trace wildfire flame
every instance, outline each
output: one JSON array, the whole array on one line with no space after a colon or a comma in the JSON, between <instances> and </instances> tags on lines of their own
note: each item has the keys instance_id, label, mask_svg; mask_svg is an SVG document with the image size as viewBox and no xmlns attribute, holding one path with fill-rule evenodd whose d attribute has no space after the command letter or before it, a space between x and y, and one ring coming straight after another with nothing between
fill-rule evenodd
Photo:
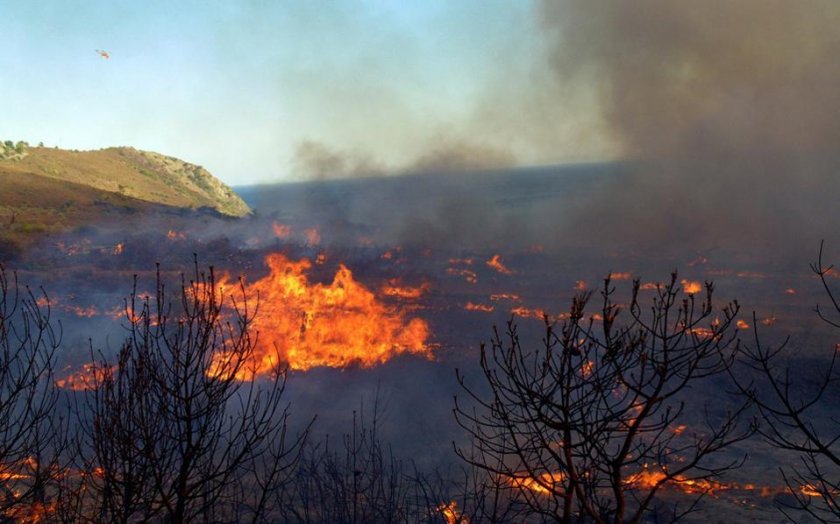
<instances>
[{"instance_id":1,"label":"wildfire flame","mask_svg":"<svg viewBox=\"0 0 840 524\"><path fill-rule=\"evenodd\" d=\"M384 295L406 299L418 299L428 291L430 287L429 283L424 283L421 285L416 287L401 285L398 279L390 279L387 285L382 286L381 290Z\"/></svg>"},{"instance_id":2,"label":"wildfire flame","mask_svg":"<svg viewBox=\"0 0 840 524\"><path fill-rule=\"evenodd\" d=\"M743 484L735 482L725 482L709 479L692 479L680 474L669 478L667 472L660 469L654 469L644 466L641 470L626 477L623 482L626 487L633 489L651 489L659 485L665 488L675 489L686 494L694 494L703 493L708 495L717 496L726 491L756 491L764 498L778 493L791 491L786 487L758 486L754 484ZM547 472L535 477L524 474L505 478L506 482L515 487L527 489L541 495L549 495L558 490L562 492L562 483L565 477L561 472ZM813 486L803 485L800 489L801 493L811 496L820 496Z\"/></svg>"},{"instance_id":3,"label":"wildfire flame","mask_svg":"<svg viewBox=\"0 0 840 524\"><path fill-rule=\"evenodd\" d=\"M39 297L36 301L37 306L44 308L48 308L56 311L60 311L72 314L78 317L89 318L100 315L99 309L92 305L87 305L83 306L67 303L67 300L73 300L77 297L73 295L68 295L67 299L58 297Z\"/></svg>"},{"instance_id":4,"label":"wildfire flame","mask_svg":"<svg viewBox=\"0 0 840 524\"><path fill-rule=\"evenodd\" d=\"M464 308L469 311L478 311L485 312L489 313L495 311L495 306L478 303L473 303L472 301L468 301Z\"/></svg>"},{"instance_id":5,"label":"wildfire flame","mask_svg":"<svg viewBox=\"0 0 840 524\"><path fill-rule=\"evenodd\" d=\"M253 304L259 303L259 311L254 319L253 328L258 333L254 367L257 373L270 373L280 360L296 370L304 370L319 366L342 367L353 365L369 367L382 363L400 353L415 353L431 358L431 350L428 346L429 328L426 322L420 318L407 319L400 308L385 305L366 287L354 279L351 270L341 264L330 284L309 282L307 272L312 266L308 260L293 261L281 254L271 254L265 260L271 274L244 287L246 298Z\"/></svg>"},{"instance_id":6,"label":"wildfire flame","mask_svg":"<svg viewBox=\"0 0 840 524\"><path fill-rule=\"evenodd\" d=\"M437 510L443 518L444 522L447 524L469 524L469 519L461 515L456 501L451 501L447 503L441 503L437 508Z\"/></svg>"},{"instance_id":7,"label":"wildfire flame","mask_svg":"<svg viewBox=\"0 0 840 524\"><path fill-rule=\"evenodd\" d=\"M689 294L697 294L701 292L703 288L703 283L696 281L691 281L683 279L680 283L683 287L684 293Z\"/></svg>"},{"instance_id":8,"label":"wildfire flame","mask_svg":"<svg viewBox=\"0 0 840 524\"><path fill-rule=\"evenodd\" d=\"M533 309L522 306L519 306L510 310L511 314L521 317L526 318L533 318L541 320L545 318L546 314L544 310L537 308Z\"/></svg>"},{"instance_id":9,"label":"wildfire flame","mask_svg":"<svg viewBox=\"0 0 840 524\"><path fill-rule=\"evenodd\" d=\"M82 366L82 369L67 375L63 378L55 381L57 387L74 391L82 391L94 389L97 383L101 383L109 373L113 373L116 369L116 366L108 368L92 363L87 363Z\"/></svg>"},{"instance_id":10,"label":"wildfire flame","mask_svg":"<svg viewBox=\"0 0 840 524\"><path fill-rule=\"evenodd\" d=\"M507 275L513 274L513 271L511 270L501 262L501 258L499 254L495 254L490 260L486 261L486 265L499 273Z\"/></svg>"},{"instance_id":11,"label":"wildfire flame","mask_svg":"<svg viewBox=\"0 0 840 524\"><path fill-rule=\"evenodd\" d=\"M547 472L542 474L537 478L526 475L516 475L507 479L510 484L518 488L524 488L539 494L548 495L554 490L562 490L562 483L565 477L561 472Z\"/></svg>"}]
</instances>

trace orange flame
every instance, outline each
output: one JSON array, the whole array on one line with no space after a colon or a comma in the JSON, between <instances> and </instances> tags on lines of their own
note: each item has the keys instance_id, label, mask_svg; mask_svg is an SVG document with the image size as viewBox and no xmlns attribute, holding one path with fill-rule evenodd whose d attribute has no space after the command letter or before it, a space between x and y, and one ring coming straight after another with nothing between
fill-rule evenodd
<instances>
[{"instance_id":1,"label":"orange flame","mask_svg":"<svg viewBox=\"0 0 840 524\"><path fill-rule=\"evenodd\" d=\"M469 311L476 311L487 312L487 313L495 311L495 307L491 305L487 305L479 303L473 303L472 301L468 301L464 308Z\"/></svg>"},{"instance_id":2,"label":"orange flame","mask_svg":"<svg viewBox=\"0 0 840 524\"><path fill-rule=\"evenodd\" d=\"M759 486L753 483L723 482L712 479L692 479L680 474L669 478L666 470L650 468L645 464L641 470L626 477L623 484L631 489L651 489L657 486L666 489L674 489L687 494L693 494L704 493L718 498L726 492L731 492L731 497L741 500L745 492L753 492L764 498L771 497L779 493L789 493L791 489L786 486ZM515 487L527 489L541 495L550 495L554 492L562 491L560 484L564 478L562 473L543 473L537 477L516 474L504 480ZM807 496L816 497L822 496L818 488L810 484L800 485L799 492Z\"/></svg>"},{"instance_id":3,"label":"orange flame","mask_svg":"<svg viewBox=\"0 0 840 524\"><path fill-rule=\"evenodd\" d=\"M11 519L14 522L23 522L32 524L51 521L51 516L57 511L57 501L53 501L46 503L34 502L32 503L14 506L3 512L4 516Z\"/></svg>"},{"instance_id":4,"label":"orange flame","mask_svg":"<svg viewBox=\"0 0 840 524\"><path fill-rule=\"evenodd\" d=\"M428 283L423 283L422 285L415 287L400 285L400 284L398 279L390 279L387 285L382 286L381 290L384 295L407 299L418 299L429 290L430 286Z\"/></svg>"},{"instance_id":5,"label":"orange flame","mask_svg":"<svg viewBox=\"0 0 840 524\"><path fill-rule=\"evenodd\" d=\"M747 330L745 329L750 329L750 325L745 321L741 319L738 319L736 323L737 328Z\"/></svg>"},{"instance_id":6,"label":"orange flame","mask_svg":"<svg viewBox=\"0 0 840 524\"><path fill-rule=\"evenodd\" d=\"M101 383L108 374L116 370L116 365L109 368L92 363L87 363L83 365L81 370L72 373L61 379L55 380L55 385L60 388L75 391L84 391L94 389L97 383Z\"/></svg>"},{"instance_id":7,"label":"orange flame","mask_svg":"<svg viewBox=\"0 0 840 524\"><path fill-rule=\"evenodd\" d=\"M537 478L525 474L521 476L515 475L506 479L513 486L519 488L524 488L539 494L548 495L554 490L562 489L562 483L565 477L561 472L547 472L542 474Z\"/></svg>"},{"instance_id":8,"label":"orange flame","mask_svg":"<svg viewBox=\"0 0 840 524\"><path fill-rule=\"evenodd\" d=\"M66 305L61 308L66 311L73 314L78 317L89 318L99 315L98 309L94 306L81 307L79 306Z\"/></svg>"},{"instance_id":9,"label":"orange flame","mask_svg":"<svg viewBox=\"0 0 840 524\"><path fill-rule=\"evenodd\" d=\"M697 337L704 338L711 338L715 336L715 332L712 329L700 327L695 327L690 330L692 334L696 335Z\"/></svg>"},{"instance_id":10,"label":"orange flame","mask_svg":"<svg viewBox=\"0 0 840 524\"><path fill-rule=\"evenodd\" d=\"M611 272L608 277L612 280L630 280L631 276L631 272Z\"/></svg>"},{"instance_id":11,"label":"orange flame","mask_svg":"<svg viewBox=\"0 0 840 524\"><path fill-rule=\"evenodd\" d=\"M56 311L63 311L74 315L78 317L91 318L100 314L97 308L93 305L81 306L67 303L65 298L54 297L48 298L43 296L36 299L36 305L41 308L50 308ZM75 295L68 295L67 299L71 300L75 299Z\"/></svg>"},{"instance_id":12,"label":"orange flame","mask_svg":"<svg viewBox=\"0 0 840 524\"><path fill-rule=\"evenodd\" d=\"M537 308L533 309L522 306L518 306L518 307L511 309L511 314L521 317L526 318L533 318L543 320L546 314L544 310Z\"/></svg>"},{"instance_id":13,"label":"orange flame","mask_svg":"<svg viewBox=\"0 0 840 524\"><path fill-rule=\"evenodd\" d=\"M123 254L124 250L124 244L122 243L117 243L113 249L113 255L119 255Z\"/></svg>"},{"instance_id":14,"label":"orange flame","mask_svg":"<svg viewBox=\"0 0 840 524\"><path fill-rule=\"evenodd\" d=\"M509 275L513 274L513 271L508 268L501 262L501 258L499 254L495 254L490 260L486 261L487 266L502 274Z\"/></svg>"},{"instance_id":15,"label":"orange flame","mask_svg":"<svg viewBox=\"0 0 840 524\"><path fill-rule=\"evenodd\" d=\"M408 320L399 308L386 306L368 289L354 279L351 270L341 264L331 283L310 283L306 274L312 264L305 259L295 262L280 254L271 254L265 260L271 274L245 287L246 298L253 304L259 302L259 310L252 325L258 334L254 366L257 373L271 372L280 361L288 364L292 369L303 370L318 366L343 367L354 365L369 367L382 363L401 353L415 353L431 358L431 351L426 342L429 336L429 329L426 322L418 318Z\"/></svg>"},{"instance_id":16,"label":"orange flame","mask_svg":"<svg viewBox=\"0 0 840 524\"><path fill-rule=\"evenodd\" d=\"M3 483L6 497L16 498L22 495L15 485L16 480L30 480L39 468L38 460L34 456L30 456L11 463L0 464L0 479ZM51 521L51 515L54 515L57 509L57 501L45 502L22 502L3 511L2 516L4 521L34 523Z\"/></svg>"},{"instance_id":17,"label":"orange flame","mask_svg":"<svg viewBox=\"0 0 840 524\"><path fill-rule=\"evenodd\" d=\"M469 519L461 515L456 501L449 501L451 502L438 504L437 510L443 518L444 522L447 524L469 524Z\"/></svg>"},{"instance_id":18,"label":"orange flame","mask_svg":"<svg viewBox=\"0 0 840 524\"><path fill-rule=\"evenodd\" d=\"M696 281L691 281L683 279L680 283L683 287L684 293L689 294L696 294L700 293L703 289L703 283Z\"/></svg>"}]
</instances>

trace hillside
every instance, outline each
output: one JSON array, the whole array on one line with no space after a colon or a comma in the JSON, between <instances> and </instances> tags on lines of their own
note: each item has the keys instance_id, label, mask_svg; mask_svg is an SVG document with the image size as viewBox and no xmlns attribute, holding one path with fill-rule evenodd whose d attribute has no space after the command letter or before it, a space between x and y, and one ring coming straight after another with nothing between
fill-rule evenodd
<instances>
[{"instance_id":1,"label":"hillside","mask_svg":"<svg viewBox=\"0 0 840 524\"><path fill-rule=\"evenodd\" d=\"M248 206L228 187L203 168L171 157L126 147L119 147L84 152L38 147L26 148L26 154L0 160L0 173L37 175L62 181L74 183L144 201L178 207L195 209L207 206L229 216L244 216L250 212Z\"/></svg>"},{"instance_id":2,"label":"hillside","mask_svg":"<svg viewBox=\"0 0 840 524\"><path fill-rule=\"evenodd\" d=\"M69 230L76 227L117 221L142 213L181 214L190 210L204 209L235 217L247 215L251 210L232 190L201 167L155 153L139 151L132 148L115 148L82 152L35 147L0 156L0 262L5 254L13 253L41 235Z\"/></svg>"}]
</instances>

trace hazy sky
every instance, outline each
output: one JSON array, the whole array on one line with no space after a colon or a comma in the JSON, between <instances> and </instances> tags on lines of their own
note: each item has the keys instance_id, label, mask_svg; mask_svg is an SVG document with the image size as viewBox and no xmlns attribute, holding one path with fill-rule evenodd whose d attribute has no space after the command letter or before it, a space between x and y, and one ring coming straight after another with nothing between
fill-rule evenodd
<instances>
[{"instance_id":1,"label":"hazy sky","mask_svg":"<svg viewBox=\"0 0 840 524\"><path fill-rule=\"evenodd\" d=\"M548 49L536 6L526 1L495 0L423 1L387 0L210 2L132 1L0 0L0 138L79 149L126 145L165 153L202 165L232 185L309 176L334 176L336 172L397 171L421 167L460 167L538 164L605 157L610 151L587 95L564 93L548 63ZM94 50L106 50L112 57L104 60Z\"/></svg>"}]
</instances>

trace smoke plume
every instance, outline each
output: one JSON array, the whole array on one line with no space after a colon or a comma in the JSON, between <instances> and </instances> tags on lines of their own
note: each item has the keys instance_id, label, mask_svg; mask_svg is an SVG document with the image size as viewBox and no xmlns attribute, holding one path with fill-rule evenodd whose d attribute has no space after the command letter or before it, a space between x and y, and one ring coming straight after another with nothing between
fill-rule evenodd
<instances>
[{"instance_id":1,"label":"smoke plume","mask_svg":"<svg viewBox=\"0 0 840 524\"><path fill-rule=\"evenodd\" d=\"M750 234L753 241L767 241L805 229L819 235L834 204L831 194L837 190L838 146L840 142L840 68L840 4L830 0L791 2L780 0L712 0L701 2L675 2L664 0L621 2L598 0L559 2L545 0L537 9L543 29L552 40L551 66L559 76L579 89L596 90L603 116L626 158L638 161L636 175L588 206L575 226L590 227L590 235L609 231L646 233L660 241L685 236L708 243L729 233Z\"/></svg>"}]
</instances>

